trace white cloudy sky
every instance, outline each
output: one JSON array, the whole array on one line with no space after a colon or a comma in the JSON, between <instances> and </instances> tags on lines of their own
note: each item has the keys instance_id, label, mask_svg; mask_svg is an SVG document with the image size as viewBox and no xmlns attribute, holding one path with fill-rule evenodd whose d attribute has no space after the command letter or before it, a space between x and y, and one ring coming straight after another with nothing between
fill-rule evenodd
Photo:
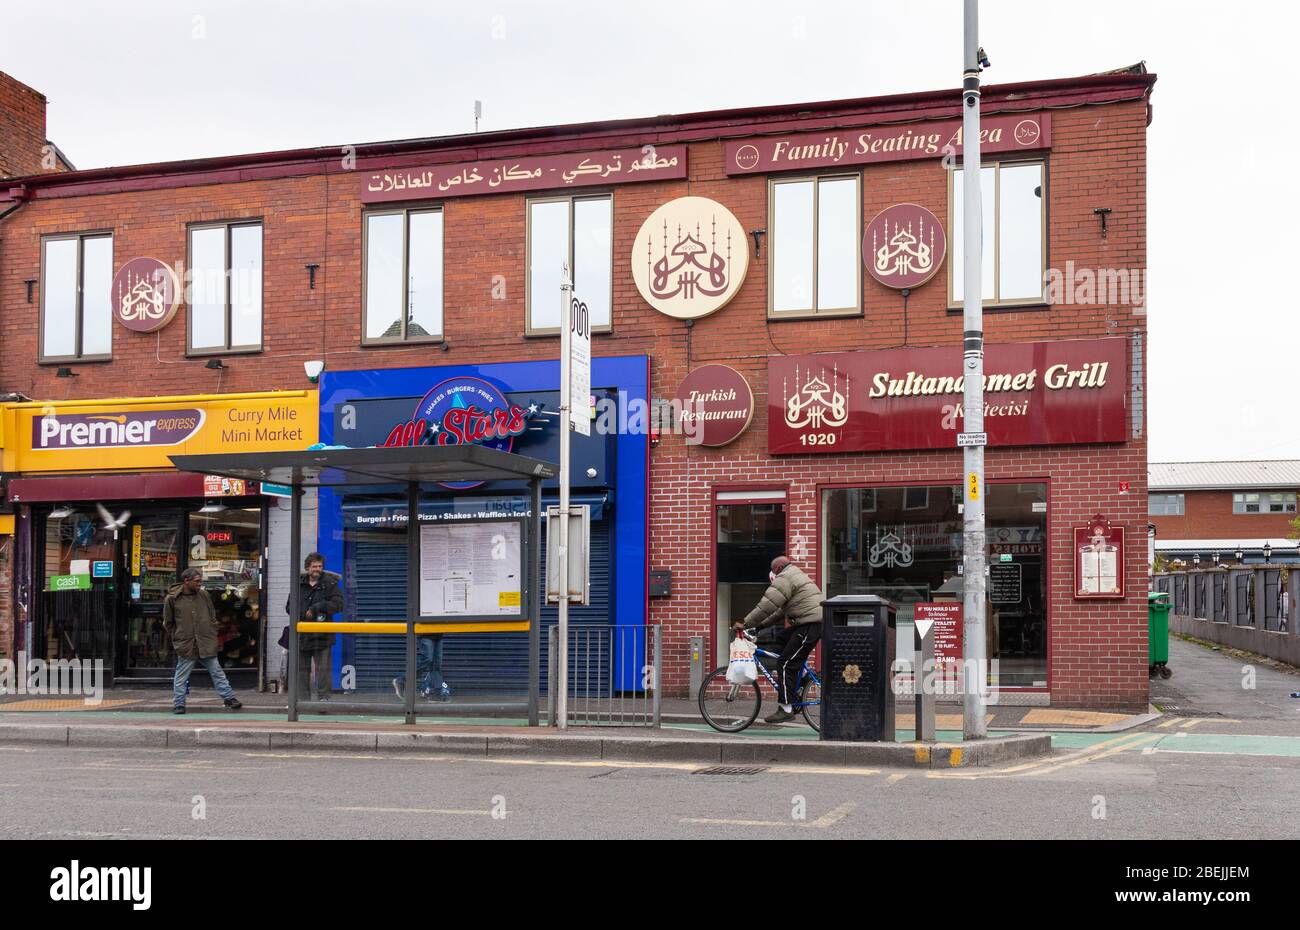
<instances>
[{"instance_id":1,"label":"white cloudy sky","mask_svg":"<svg viewBox=\"0 0 1300 930\"><path fill-rule=\"evenodd\" d=\"M0 36L0 68L48 94L50 137L82 168L295 147L373 141L470 131L474 99L484 100L483 130L954 87L962 70L960 0L805 2L661 0L657 3L368 0L364 2L261 0L66 2L7 7ZM994 65L984 79L997 83L1077 75L1145 61L1158 74L1149 161L1151 456L1153 460L1300 457L1300 419L1292 398L1300 387L1297 299L1281 276L1296 266L1294 227L1285 226L1300 205L1297 120L1285 114L1300 10L1291 3L1092 0L1088 3L983 0L981 38Z\"/></svg>"}]
</instances>

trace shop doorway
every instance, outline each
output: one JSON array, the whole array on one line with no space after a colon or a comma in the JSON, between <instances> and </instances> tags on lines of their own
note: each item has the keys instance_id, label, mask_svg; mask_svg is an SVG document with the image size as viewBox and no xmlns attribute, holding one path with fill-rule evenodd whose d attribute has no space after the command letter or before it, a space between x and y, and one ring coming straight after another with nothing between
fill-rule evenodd
<instances>
[{"instance_id":1,"label":"shop doorway","mask_svg":"<svg viewBox=\"0 0 1300 930\"><path fill-rule=\"evenodd\" d=\"M32 654L49 660L75 658L87 662L102 661L107 683L126 678L140 683L170 681L176 658L163 624L163 601L185 567L199 567L217 613L219 660L238 687L255 687L264 654L262 624L264 511L259 502L233 500L228 504L218 501L178 501L174 506L141 506L135 502L110 502L105 505L114 516L131 509L130 517L119 527L106 526L94 503L63 504L34 514L36 604Z\"/></svg>"},{"instance_id":2,"label":"shop doorway","mask_svg":"<svg viewBox=\"0 0 1300 930\"><path fill-rule=\"evenodd\" d=\"M714 601L716 662L727 663L732 622L743 619L757 604L767 586L771 560L786 552L786 492L782 490L718 491L714 499Z\"/></svg>"}]
</instances>

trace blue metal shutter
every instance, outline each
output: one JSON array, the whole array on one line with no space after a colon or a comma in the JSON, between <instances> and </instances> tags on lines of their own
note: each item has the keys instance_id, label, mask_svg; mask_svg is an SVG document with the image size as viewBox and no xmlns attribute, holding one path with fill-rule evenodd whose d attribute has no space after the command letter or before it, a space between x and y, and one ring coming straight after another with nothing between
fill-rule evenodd
<instances>
[{"instance_id":1,"label":"blue metal shutter","mask_svg":"<svg viewBox=\"0 0 1300 930\"><path fill-rule=\"evenodd\" d=\"M357 621L404 621L406 617L406 577L407 557L405 533L355 532L347 545L346 559L354 574L349 580L347 617ZM448 634L444 641L443 676L456 694L524 694L527 690L528 633L521 633ZM393 679L405 676L405 639L399 635L351 636L351 649L345 646L344 663L355 664L359 691L387 690ZM592 522L591 569L591 605L570 608L570 626L608 628L612 622L611 593L613 587L612 544L612 520L604 519ZM608 691L611 671L609 652L579 641L570 650L571 683L575 691ZM547 688L547 631L557 623L556 607L542 608L542 691ZM545 538L542 555L545 566Z\"/></svg>"}]
</instances>

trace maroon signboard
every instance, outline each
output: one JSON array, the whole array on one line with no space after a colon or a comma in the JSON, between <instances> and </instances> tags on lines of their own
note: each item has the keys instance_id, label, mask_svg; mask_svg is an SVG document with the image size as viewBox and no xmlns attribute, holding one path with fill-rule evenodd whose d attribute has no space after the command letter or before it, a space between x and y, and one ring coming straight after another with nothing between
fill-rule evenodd
<instances>
[{"instance_id":1,"label":"maroon signboard","mask_svg":"<svg viewBox=\"0 0 1300 930\"><path fill-rule=\"evenodd\" d=\"M1087 525L1074 527L1074 569L1075 598L1124 598L1125 543L1123 527L1112 527L1109 520L1098 513Z\"/></svg>"},{"instance_id":2,"label":"maroon signboard","mask_svg":"<svg viewBox=\"0 0 1300 930\"><path fill-rule=\"evenodd\" d=\"M363 175L361 201L369 203L501 193L686 178L687 149L685 145L657 146L648 145L639 148L508 159L367 172Z\"/></svg>"},{"instance_id":3,"label":"maroon signboard","mask_svg":"<svg viewBox=\"0 0 1300 930\"><path fill-rule=\"evenodd\" d=\"M962 624L963 606L957 602L918 602L913 605L913 622L928 620L933 622L932 632L936 673L945 677L953 676L958 672L963 656L963 628Z\"/></svg>"},{"instance_id":4,"label":"maroon signboard","mask_svg":"<svg viewBox=\"0 0 1300 930\"><path fill-rule=\"evenodd\" d=\"M870 275L882 284L895 289L915 288L929 281L940 268L946 253L946 236L942 225L931 211L917 204L903 203L889 207L877 214L864 232L863 256Z\"/></svg>"},{"instance_id":5,"label":"maroon signboard","mask_svg":"<svg viewBox=\"0 0 1300 930\"><path fill-rule=\"evenodd\" d=\"M957 434L963 430L962 348L944 347L770 357L768 368L768 439L770 454L787 454L957 448ZM1127 436L1128 358L1127 341L1122 338L987 345L985 363L985 428L990 446L1125 442Z\"/></svg>"},{"instance_id":6,"label":"maroon signboard","mask_svg":"<svg viewBox=\"0 0 1300 930\"><path fill-rule=\"evenodd\" d=\"M695 369L681 383L676 393L675 403L680 411L680 419L688 442L713 447L726 445L742 434L749 425L752 417L754 401L750 385L740 373L725 365L711 364Z\"/></svg>"},{"instance_id":7,"label":"maroon signboard","mask_svg":"<svg viewBox=\"0 0 1300 930\"><path fill-rule=\"evenodd\" d=\"M725 150L726 174L738 175L800 169L855 165L941 157L946 154L960 155L962 151L962 119L875 126L743 139L727 143ZM1051 144L1051 114L1045 112L988 115L981 119L981 154L1048 149Z\"/></svg>"},{"instance_id":8,"label":"maroon signboard","mask_svg":"<svg viewBox=\"0 0 1300 930\"><path fill-rule=\"evenodd\" d=\"M160 329L172 320L179 305L181 291L178 278L173 269L161 261L150 257L138 257L127 262L116 272L111 287L112 312L115 319L126 328L136 332L147 333Z\"/></svg>"}]
</instances>

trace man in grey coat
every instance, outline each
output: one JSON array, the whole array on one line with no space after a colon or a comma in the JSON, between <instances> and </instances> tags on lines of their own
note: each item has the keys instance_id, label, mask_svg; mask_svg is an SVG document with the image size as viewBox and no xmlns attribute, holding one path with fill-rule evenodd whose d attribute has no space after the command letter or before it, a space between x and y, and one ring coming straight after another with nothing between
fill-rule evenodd
<instances>
[{"instance_id":1,"label":"man in grey coat","mask_svg":"<svg viewBox=\"0 0 1300 930\"><path fill-rule=\"evenodd\" d=\"M742 621L733 624L733 628L762 629L787 619L790 624L781 630L773 651L780 651L776 671L779 687L777 711L763 719L769 723L779 723L794 719L793 698L804 663L821 636L823 594L814 582L785 555L780 555L771 562L770 583L759 602Z\"/></svg>"}]
</instances>

